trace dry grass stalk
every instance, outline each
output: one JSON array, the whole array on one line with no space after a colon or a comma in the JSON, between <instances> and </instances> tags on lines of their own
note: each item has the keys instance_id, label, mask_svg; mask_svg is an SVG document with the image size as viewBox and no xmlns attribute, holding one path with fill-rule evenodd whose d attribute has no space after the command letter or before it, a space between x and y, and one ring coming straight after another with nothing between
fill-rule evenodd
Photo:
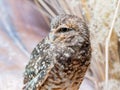
<instances>
[{"instance_id":1,"label":"dry grass stalk","mask_svg":"<svg viewBox=\"0 0 120 90\"><path fill-rule=\"evenodd\" d=\"M120 0L119 0L116 8L115 11L113 19L110 30L109 29L108 37L106 39L105 52L105 59L106 63L105 74L106 82L105 89L109 88L108 87L109 72L108 74L109 71L109 65L108 67L109 61L108 62L109 58L109 46L110 40L112 33L115 22L116 18L117 18L117 14L120 3Z\"/></svg>"}]
</instances>

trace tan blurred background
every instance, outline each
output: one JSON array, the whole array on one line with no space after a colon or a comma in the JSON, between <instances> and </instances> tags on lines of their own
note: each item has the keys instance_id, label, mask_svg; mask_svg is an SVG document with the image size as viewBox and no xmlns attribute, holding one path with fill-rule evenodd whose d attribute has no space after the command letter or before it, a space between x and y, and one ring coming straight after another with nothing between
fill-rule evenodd
<instances>
[{"instance_id":1,"label":"tan blurred background","mask_svg":"<svg viewBox=\"0 0 120 90\"><path fill-rule=\"evenodd\" d=\"M46 8L45 6L40 7L33 3L33 1L40 1L38 0L0 0L0 90L21 90L23 86L23 74L25 67L29 60L29 57L31 52L38 42L39 42L48 34L50 29L49 26L50 19L49 15L53 16L49 13L50 11L46 12L42 11L43 7ZM75 6L79 5L79 1L81 1L81 3L82 7L85 12L90 30L91 34L91 42L93 51L92 54L92 62L90 67L80 88L80 90L103 90L103 89L105 82L105 40L107 36L113 19L114 13L117 3L118 0L107 0L109 1L101 0L71 0L71 2L68 0L62 0L58 1L61 7L59 7L55 6L55 1L57 0L48 0L48 2L50 1L54 1L50 3L53 10L53 14L56 14L55 10L60 10L60 8L64 8L62 9L67 13L74 14L78 16L79 16L80 8L81 7L77 8ZM109 48L109 80L109 89L107 90L120 90L120 58L119 60L120 54L120 42L119 38L120 34L120 10L119 10L110 41Z\"/></svg>"}]
</instances>

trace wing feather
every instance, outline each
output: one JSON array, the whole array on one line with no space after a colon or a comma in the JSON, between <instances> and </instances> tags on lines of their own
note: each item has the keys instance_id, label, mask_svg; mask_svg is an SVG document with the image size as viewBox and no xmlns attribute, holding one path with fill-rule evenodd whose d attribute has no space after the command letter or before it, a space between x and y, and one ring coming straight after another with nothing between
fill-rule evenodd
<instances>
[{"instance_id":1,"label":"wing feather","mask_svg":"<svg viewBox=\"0 0 120 90\"><path fill-rule=\"evenodd\" d=\"M46 80L47 76L54 64L53 63L52 57L52 53L51 53L49 44L45 43L44 39L43 41L38 44L34 49L31 54L31 59L26 67L24 75L24 84L26 84L24 88L24 90L27 90L29 88L33 90L36 88L39 83L39 85L40 87L45 80Z\"/></svg>"}]
</instances>

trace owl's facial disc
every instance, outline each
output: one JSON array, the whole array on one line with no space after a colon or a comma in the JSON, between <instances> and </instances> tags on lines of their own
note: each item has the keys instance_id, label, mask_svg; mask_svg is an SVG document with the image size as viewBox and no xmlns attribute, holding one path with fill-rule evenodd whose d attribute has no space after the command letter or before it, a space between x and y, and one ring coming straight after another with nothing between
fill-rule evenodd
<instances>
[{"instance_id":1,"label":"owl's facial disc","mask_svg":"<svg viewBox=\"0 0 120 90\"><path fill-rule=\"evenodd\" d=\"M50 37L51 41L56 43L60 42L58 43L62 42L60 43L66 43L67 40L68 42L68 37L70 39L73 35L74 37L76 33L77 34L76 30L73 28L63 27L59 27L59 28L52 30L49 37Z\"/></svg>"},{"instance_id":2,"label":"owl's facial disc","mask_svg":"<svg viewBox=\"0 0 120 90\"><path fill-rule=\"evenodd\" d=\"M77 42L82 42L78 40L80 39L78 38L84 38L84 37L88 38L85 36L89 34L90 33L86 31L88 30L87 26L84 21L80 18L73 15L60 15L56 17L56 19L55 17L51 23L51 31L49 37L52 42L66 45L69 44L73 45L74 42L74 46Z\"/></svg>"}]
</instances>

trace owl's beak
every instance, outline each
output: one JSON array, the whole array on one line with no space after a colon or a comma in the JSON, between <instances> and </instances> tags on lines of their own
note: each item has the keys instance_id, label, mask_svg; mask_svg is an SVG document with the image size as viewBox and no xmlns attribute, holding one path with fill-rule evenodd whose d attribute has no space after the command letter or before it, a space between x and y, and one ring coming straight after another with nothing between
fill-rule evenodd
<instances>
[{"instance_id":1,"label":"owl's beak","mask_svg":"<svg viewBox=\"0 0 120 90\"><path fill-rule=\"evenodd\" d=\"M57 37L57 35L56 37L54 32L53 31L50 35L49 33L49 37L51 41L54 41Z\"/></svg>"},{"instance_id":2,"label":"owl's beak","mask_svg":"<svg viewBox=\"0 0 120 90\"><path fill-rule=\"evenodd\" d=\"M58 37L54 35L52 38L53 38L53 41L56 41L54 40Z\"/></svg>"}]
</instances>

